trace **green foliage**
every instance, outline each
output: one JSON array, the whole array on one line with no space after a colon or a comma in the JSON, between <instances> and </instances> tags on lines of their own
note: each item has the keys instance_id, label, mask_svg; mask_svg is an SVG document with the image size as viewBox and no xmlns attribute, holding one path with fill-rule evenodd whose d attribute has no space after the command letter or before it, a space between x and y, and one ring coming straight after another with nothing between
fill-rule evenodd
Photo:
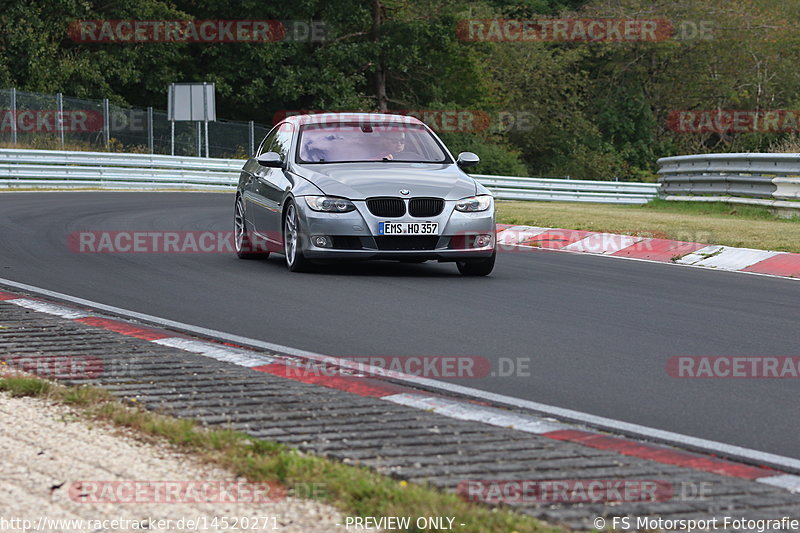
<instances>
[{"instance_id":1,"label":"green foliage","mask_svg":"<svg viewBox=\"0 0 800 533\"><path fill-rule=\"evenodd\" d=\"M108 97L115 103L165 108L167 87L170 82L209 81L216 83L219 116L268 123L282 110L378 110L377 72L384 72L387 110L472 110L527 119L507 127L495 121L487 132L444 134L453 151L472 150L482 157L480 172L630 180L653 179L656 159L667 155L715 151L762 151L789 144L793 132L675 131L668 119L680 110L767 110L800 108L800 48L793 28L800 19L800 4L778 0L528 0L470 0L443 3L433 0L301 0L291 3L264 3L258 0L118 0L8 0L0 15L0 87L92 98ZM323 21L327 38L322 42L287 41L263 43L88 43L72 41L67 30L73 20L241 19ZM465 19L542 18L637 18L670 20L675 36L658 42L466 42L455 31ZM685 31L706 22L712 30L701 36Z\"/></svg>"},{"instance_id":2,"label":"green foliage","mask_svg":"<svg viewBox=\"0 0 800 533\"><path fill-rule=\"evenodd\" d=\"M495 136L470 133L454 133L443 133L439 135L456 157L459 152L467 151L477 153L481 159L481 163L469 170L470 173L479 174L488 174L514 176L521 176L526 174L527 170L525 165L519 156L519 152L512 146Z\"/></svg>"},{"instance_id":3,"label":"green foliage","mask_svg":"<svg viewBox=\"0 0 800 533\"><path fill-rule=\"evenodd\" d=\"M13 397L37 397L44 396L49 392L50 388L49 383L38 379L19 376L6 375L0 378L0 391L6 391Z\"/></svg>"}]
</instances>

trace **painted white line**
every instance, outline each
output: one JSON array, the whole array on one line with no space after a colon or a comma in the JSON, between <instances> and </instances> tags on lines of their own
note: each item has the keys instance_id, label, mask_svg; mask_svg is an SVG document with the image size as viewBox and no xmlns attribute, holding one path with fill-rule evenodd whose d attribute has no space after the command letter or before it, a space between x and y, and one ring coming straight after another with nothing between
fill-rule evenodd
<instances>
[{"instance_id":1,"label":"painted white line","mask_svg":"<svg viewBox=\"0 0 800 533\"><path fill-rule=\"evenodd\" d=\"M403 393L383 397L380 399L424 410L430 410L438 414L462 420L475 421L495 426L511 428L530 433L539 434L566 429L574 429L574 426L570 426L536 416L510 413L506 410L460 401L408 393Z\"/></svg>"},{"instance_id":2,"label":"painted white line","mask_svg":"<svg viewBox=\"0 0 800 533\"><path fill-rule=\"evenodd\" d=\"M793 492L800 492L800 476L787 474L773 476L760 478L756 479L758 482L784 488Z\"/></svg>"},{"instance_id":3,"label":"painted white line","mask_svg":"<svg viewBox=\"0 0 800 533\"><path fill-rule=\"evenodd\" d=\"M275 358L255 353L251 351L232 347L219 346L213 343L177 337L165 338L150 341L158 344L171 347L198 354L221 361L231 363L249 368L268 364L274 362Z\"/></svg>"},{"instance_id":4,"label":"painted white line","mask_svg":"<svg viewBox=\"0 0 800 533\"><path fill-rule=\"evenodd\" d=\"M327 362L335 361L343 368L352 368L378 375L390 374L393 379L419 386L534 411L560 419L581 423L616 433L664 442L682 447L778 468L800 472L800 460L793 458L654 428L508 396L418 376L409 376L377 367L372 367L340 358L320 354L183 323L132 311L0 278L0 283L16 288L107 311L115 314L230 342L308 359Z\"/></svg>"},{"instance_id":5,"label":"painted white line","mask_svg":"<svg viewBox=\"0 0 800 533\"><path fill-rule=\"evenodd\" d=\"M91 315L88 313L79 311L75 309L61 306L45 302L22 298L16 299L6 300L6 302L15 304L22 307L37 311L69 319L85 318Z\"/></svg>"}]
</instances>

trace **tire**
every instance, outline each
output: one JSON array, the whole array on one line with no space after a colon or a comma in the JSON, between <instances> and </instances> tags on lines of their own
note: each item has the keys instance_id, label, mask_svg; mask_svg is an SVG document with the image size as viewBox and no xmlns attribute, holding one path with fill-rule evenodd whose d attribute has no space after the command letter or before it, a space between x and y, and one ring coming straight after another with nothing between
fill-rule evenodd
<instances>
[{"instance_id":1,"label":"tire","mask_svg":"<svg viewBox=\"0 0 800 533\"><path fill-rule=\"evenodd\" d=\"M485 276L491 273L494 267L496 256L496 249L490 257L482 260L472 261L457 261L457 267L460 273L465 276Z\"/></svg>"},{"instance_id":2,"label":"tire","mask_svg":"<svg viewBox=\"0 0 800 533\"><path fill-rule=\"evenodd\" d=\"M302 232L300 227L296 209L294 203L290 201L284 214L283 229L284 251L288 270L292 272L304 272L309 270L311 263L304 257L300 243Z\"/></svg>"},{"instance_id":3,"label":"tire","mask_svg":"<svg viewBox=\"0 0 800 533\"><path fill-rule=\"evenodd\" d=\"M238 258L243 259L261 259L269 257L269 252L262 249L258 249L253 245L250 233L245 216L244 205L241 196L237 196L235 205L234 224L234 245Z\"/></svg>"}]
</instances>

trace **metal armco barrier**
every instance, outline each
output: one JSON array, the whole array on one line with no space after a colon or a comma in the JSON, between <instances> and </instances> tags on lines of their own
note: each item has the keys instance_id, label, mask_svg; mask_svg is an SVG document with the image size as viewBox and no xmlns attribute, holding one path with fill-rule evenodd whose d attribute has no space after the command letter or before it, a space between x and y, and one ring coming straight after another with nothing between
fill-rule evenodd
<instances>
[{"instance_id":1,"label":"metal armco barrier","mask_svg":"<svg viewBox=\"0 0 800 533\"><path fill-rule=\"evenodd\" d=\"M692 201L724 201L800 209L800 203L789 200L800 200L800 154L730 153L666 157L658 160L662 196L669 200Z\"/></svg>"},{"instance_id":2,"label":"metal armco barrier","mask_svg":"<svg viewBox=\"0 0 800 533\"><path fill-rule=\"evenodd\" d=\"M172 189L193 190L231 190L236 186L244 160L120 153L6 149L0 149L0 188L48 188L63 189L86 188L145 190Z\"/></svg>"},{"instance_id":3,"label":"metal armco barrier","mask_svg":"<svg viewBox=\"0 0 800 533\"><path fill-rule=\"evenodd\" d=\"M231 190L236 186L244 160L234 159L221 159L141 154L11 149L0 149L0 188L45 188L62 189L85 188L145 190L171 189L194 190ZM658 184L481 175L472 176L493 192L496 198L512 200L561 201L631 204L644 204L658 194Z\"/></svg>"},{"instance_id":4,"label":"metal armco barrier","mask_svg":"<svg viewBox=\"0 0 800 533\"><path fill-rule=\"evenodd\" d=\"M643 204L656 197L658 192L658 184L631 182L599 181L502 176L482 175L471 175L490 190L497 199L517 200L560 201L606 203L627 204Z\"/></svg>"}]
</instances>

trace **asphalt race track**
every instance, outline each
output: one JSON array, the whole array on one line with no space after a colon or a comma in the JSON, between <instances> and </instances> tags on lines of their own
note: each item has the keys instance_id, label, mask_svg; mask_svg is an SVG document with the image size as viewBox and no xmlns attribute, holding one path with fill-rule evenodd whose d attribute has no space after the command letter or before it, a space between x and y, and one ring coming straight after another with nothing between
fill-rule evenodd
<instances>
[{"instance_id":1,"label":"asphalt race track","mask_svg":"<svg viewBox=\"0 0 800 533\"><path fill-rule=\"evenodd\" d=\"M233 209L233 194L68 192L0 194L0 277L144 313L315 352L338 356L463 355L487 357L497 369L499 359L530 358L530 376L493 377L452 380L459 384L611 418L797 458L800 454L796 379L679 379L670 377L664 367L671 356L800 356L800 285L798 281L561 252L534 250L502 253L490 278L461 278L453 264L410 265L386 262L328 266L309 274L291 274L285 268L282 255L259 261L241 261L233 253L145 254L76 253L67 246L68 234L79 231L130 231L231 230Z\"/></svg>"}]
</instances>

